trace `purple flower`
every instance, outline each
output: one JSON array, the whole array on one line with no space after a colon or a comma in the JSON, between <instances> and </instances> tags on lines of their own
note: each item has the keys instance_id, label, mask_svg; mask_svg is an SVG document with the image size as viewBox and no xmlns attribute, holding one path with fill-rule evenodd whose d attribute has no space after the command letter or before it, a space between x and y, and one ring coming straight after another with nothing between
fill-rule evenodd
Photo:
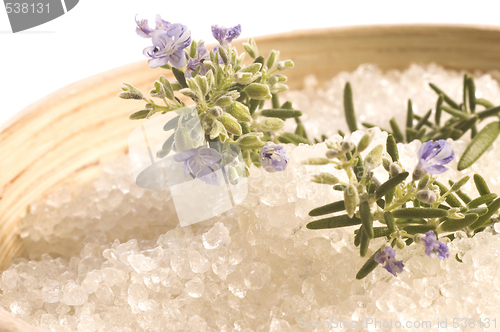
<instances>
[{"instance_id":1,"label":"purple flower","mask_svg":"<svg viewBox=\"0 0 500 332\"><path fill-rule=\"evenodd\" d=\"M422 144L417 153L418 158L419 160L416 168L420 170L424 170L431 174L440 174L447 171L447 167L443 166L443 165L447 164L453 160L454 156L454 152L450 144L445 140L439 140L432 142L433 141L428 141Z\"/></svg>"},{"instance_id":2,"label":"purple flower","mask_svg":"<svg viewBox=\"0 0 500 332\"><path fill-rule=\"evenodd\" d=\"M172 25L166 30L155 30L152 34L152 38L153 46L146 47L143 52L143 54L151 58L150 63L150 67L153 68L159 67L165 65L169 62L176 68L183 68L186 64L186 60L184 52L184 48L188 47L191 42L191 32L186 26L177 23Z\"/></svg>"},{"instance_id":3,"label":"purple flower","mask_svg":"<svg viewBox=\"0 0 500 332\"><path fill-rule=\"evenodd\" d=\"M237 25L231 28L220 27L217 25L212 26L212 34L216 40L221 44L219 45L225 46L232 42L231 41L239 36L241 32L241 25Z\"/></svg>"},{"instance_id":4,"label":"purple flower","mask_svg":"<svg viewBox=\"0 0 500 332\"><path fill-rule=\"evenodd\" d=\"M140 36L146 38L151 38L155 30L165 30L165 31L169 29L171 25L172 24L164 20L162 20L160 15L156 15L156 28L152 30L149 26L148 21L147 19L137 20L137 14L135 18L137 26L136 29L136 33Z\"/></svg>"},{"instance_id":5,"label":"purple flower","mask_svg":"<svg viewBox=\"0 0 500 332\"><path fill-rule=\"evenodd\" d=\"M222 166L216 163L223 157L220 153L214 149L210 148L203 148L199 149L193 149L177 153L174 157L174 160L178 162L184 162L184 173L185 177L198 178L207 184L217 186L221 184L221 179L217 176L216 171Z\"/></svg>"},{"instance_id":6,"label":"purple flower","mask_svg":"<svg viewBox=\"0 0 500 332\"><path fill-rule=\"evenodd\" d=\"M427 255L431 258L435 258L436 256L441 260L448 258L450 254L447 245L437 240L436 235L433 231L428 231L425 236L420 240L425 243L425 251Z\"/></svg>"},{"instance_id":7,"label":"purple flower","mask_svg":"<svg viewBox=\"0 0 500 332\"><path fill-rule=\"evenodd\" d=\"M206 66L202 64L204 63L203 62L210 59L209 51L204 47L204 42L200 42L197 47L197 58L190 58L187 65L186 75L188 78L192 76L190 72L195 72L199 74L200 75L205 75L208 70Z\"/></svg>"},{"instance_id":8,"label":"purple flower","mask_svg":"<svg viewBox=\"0 0 500 332\"><path fill-rule=\"evenodd\" d=\"M395 276L397 276L397 273L402 273L404 265L402 261L397 261L394 256L396 255L395 250L390 247L391 246L387 246L375 255L374 260L378 263L385 266L382 267Z\"/></svg>"},{"instance_id":9,"label":"purple flower","mask_svg":"<svg viewBox=\"0 0 500 332\"><path fill-rule=\"evenodd\" d=\"M266 145L261 149L260 154L260 158L263 166L265 170L269 172L284 171L287 166L289 160L289 156L286 150L282 146L278 145Z\"/></svg>"}]
</instances>

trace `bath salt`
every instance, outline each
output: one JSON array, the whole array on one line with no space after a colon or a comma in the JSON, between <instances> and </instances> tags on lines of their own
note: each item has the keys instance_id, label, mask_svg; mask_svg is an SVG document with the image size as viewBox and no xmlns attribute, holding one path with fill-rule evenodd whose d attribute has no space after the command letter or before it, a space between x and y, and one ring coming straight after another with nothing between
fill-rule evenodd
<instances>
[{"instance_id":1,"label":"bath salt","mask_svg":"<svg viewBox=\"0 0 500 332\"><path fill-rule=\"evenodd\" d=\"M48 196L46 200L33 203L19 227L26 246L25 257L16 258L0 279L0 305L17 317L45 331L128 331L242 331L246 332L283 331L322 331L315 324L363 322L365 326L355 331L380 331L376 325L366 326L369 321L413 323L429 321L433 324L429 331L439 331L437 323L448 318L449 327L454 318L493 320L500 309L500 238L497 225L470 238L460 231L448 245L451 255L444 261L427 257L423 246L411 245L397 252L405 265L404 272L394 277L379 267L363 280L356 280L355 275L365 261L353 243L353 228L310 230L304 226L313 219L307 213L313 208L341 199L342 193L327 186L311 182L311 176L325 170L342 179L343 173L329 166L304 166L301 162L310 157L323 156L327 149L323 142L312 146L284 144L291 160L284 172L268 173L253 166L250 171L248 196L240 205L214 218L186 227L179 227L169 191L143 190L135 185L128 160L125 156L104 167L102 176L85 186L76 189L69 184ZM436 65L412 66L403 72L391 71L384 73L373 65L364 65L351 73L341 73L321 86L311 77L307 78L305 90L286 93L295 108L303 110L305 124L310 136L315 137L325 134L333 141L341 141L335 129L345 129L342 107L342 89L347 80L353 87L356 112L362 120L386 127L393 116L403 125L407 99L412 98L417 113L421 114L434 106L436 94L427 87L430 80L459 100L462 73L444 69ZM439 181L455 180L477 172L490 175L486 179L492 192L500 192L498 142L468 170L456 172L456 159ZM475 77L478 97L485 96L494 103L500 103L500 88L491 73ZM404 169L411 170L416 166L416 152L422 143L415 141L408 144L399 144L400 160ZM374 128L372 141L366 151L386 141L387 133ZM469 139L450 142L457 155L461 155ZM366 131L360 130L347 136L356 144ZM367 257L383 243L382 238L371 242ZM414 328L385 328L384 331L422 331L413 324ZM475 189L468 183L462 190L472 195Z\"/></svg>"}]
</instances>

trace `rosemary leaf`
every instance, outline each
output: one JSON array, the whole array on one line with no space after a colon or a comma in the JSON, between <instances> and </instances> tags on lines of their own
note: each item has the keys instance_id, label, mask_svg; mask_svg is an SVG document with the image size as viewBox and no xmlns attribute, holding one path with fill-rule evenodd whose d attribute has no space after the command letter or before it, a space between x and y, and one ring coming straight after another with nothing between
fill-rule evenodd
<instances>
[{"instance_id":1,"label":"rosemary leaf","mask_svg":"<svg viewBox=\"0 0 500 332\"><path fill-rule=\"evenodd\" d=\"M271 109L266 109L261 111L262 116L279 118L284 119L290 118L294 118L298 117L302 115L302 113L300 110L282 109L278 108L275 108Z\"/></svg>"},{"instance_id":2,"label":"rosemary leaf","mask_svg":"<svg viewBox=\"0 0 500 332\"><path fill-rule=\"evenodd\" d=\"M428 224L430 225L410 225L403 228L408 234L415 234L420 233L424 234L432 230L432 231L436 230L436 226L434 225Z\"/></svg>"},{"instance_id":3,"label":"rosemary leaf","mask_svg":"<svg viewBox=\"0 0 500 332\"><path fill-rule=\"evenodd\" d=\"M328 204L314 209L309 212L309 216L317 216L324 215L341 211L345 210L345 205L343 200L339 201Z\"/></svg>"},{"instance_id":4,"label":"rosemary leaf","mask_svg":"<svg viewBox=\"0 0 500 332\"><path fill-rule=\"evenodd\" d=\"M384 219L388 228L391 234L392 233L396 231L395 220L391 212L388 211L384 213Z\"/></svg>"},{"instance_id":5,"label":"rosemary leaf","mask_svg":"<svg viewBox=\"0 0 500 332\"><path fill-rule=\"evenodd\" d=\"M500 111L500 106L495 106L497 107L492 107L477 113L478 118L481 119L481 120L491 116L497 116Z\"/></svg>"},{"instance_id":6,"label":"rosemary leaf","mask_svg":"<svg viewBox=\"0 0 500 332\"><path fill-rule=\"evenodd\" d=\"M432 112L432 110L430 110L422 117L415 116L415 118L419 119L419 121L415 127L415 130L420 130L424 124L425 124L430 127L432 127L432 125L428 120Z\"/></svg>"},{"instance_id":7,"label":"rosemary leaf","mask_svg":"<svg viewBox=\"0 0 500 332\"><path fill-rule=\"evenodd\" d=\"M494 107L494 104L487 100L483 98L477 98L475 101L476 104L483 106L488 109Z\"/></svg>"},{"instance_id":8,"label":"rosemary leaf","mask_svg":"<svg viewBox=\"0 0 500 332\"><path fill-rule=\"evenodd\" d=\"M360 217L362 222L363 228L369 238L372 239L375 237L373 225L373 218L370 211L370 207L368 201L362 201L359 207Z\"/></svg>"},{"instance_id":9,"label":"rosemary leaf","mask_svg":"<svg viewBox=\"0 0 500 332\"><path fill-rule=\"evenodd\" d=\"M485 126L474 138L468 146L459 161L457 169L461 171L471 166L493 143L500 133L500 122L492 122Z\"/></svg>"},{"instance_id":10,"label":"rosemary leaf","mask_svg":"<svg viewBox=\"0 0 500 332\"><path fill-rule=\"evenodd\" d=\"M402 182L408 177L409 173L407 172L403 172L391 178L385 182L377 189L376 194L376 198L377 200L381 198L392 189Z\"/></svg>"},{"instance_id":11,"label":"rosemary leaf","mask_svg":"<svg viewBox=\"0 0 500 332\"><path fill-rule=\"evenodd\" d=\"M370 238L369 237L366 233L367 232L363 231L360 236L360 255L361 257L365 257L369 247Z\"/></svg>"},{"instance_id":12,"label":"rosemary leaf","mask_svg":"<svg viewBox=\"0 0 500 332\"><path fill-rule=\"evenodd\" d=\"M181 85L182 88L188 88L188 86L185 77L184 72L178 68L172 67L172 72L180 85Z\"/></svg>"},{"instance_id":13,"label":"rosemary leaf","mask_svg":"<svg viewBox=\"0 0 500 332\"><path fill-rule=\"evenodd\" d=\"M484 224L497 212L500 207L500 198L497 198L487 206L488 210L488 212L477 219L473 224L469 226L471 230L474 230L480 227Z\"/></svg>"},{"instance_id":14,"label":"rosemary leaf","mask_svg":"<svg viewBox=\"0 0 500 332\"><path fill-rule=\"evenodd\" d=\"M448 212L444 210L436 208L403 208L392 211L394 218L437 218L446 217L448 214Z\"/></svg>"},{"instance_id":15,"label":"rosemary leaf","mask_svg":"<svg viewBox=\"0 0 500 332\"><path fill-rule=\"evenodd\" d=\"M379 264L379 263L375 261L375 255L380 252L380 248L369 258L361 268L356 275L356 279L360 280L364 278L374 270Z\"/></svg>"},{"instance_id":16,"label":"rosemary leaf","mask_svg":"<svg viewBox=\"0 0 500 332\"><path fill-rule=\"evenodd\" d=\"M349 82L347 82L344 89L344 109L346 121L349 129L352 133L358 129L357 126L355 113L353 99L352 91L351 86Z\"/></svg>"},{"instance_id":17,"label":"rosemary leaf","mask_svg":"<svg viewBox=\"0 0 500 332\"><path fill-rule=\"evenodd\" d=\"M467 203L467 207L471 209L476 208L483 204L490 204L496 197L497 199L497 194L493 193L488 193L490 194L485 194Z\"/></svg>"},{"instance_id":18,"label":"rosemary leaf","mask_svg":"<svg viewBox=\"0 0 500 332\"><path fill-rule=\"evenodd\" d=\"M296 145L301 144L299 143L310 144L312 143L307 139L301 136L292 133L288 133L287 132L283 133L279 136L278 140L283 143L292 143Z\"/></svg>"},{"instance_id":19,"label":"rosemary leaf","mask_svg":"<svg viewBox=\"0 0 500 332\"><path fill-rule=\"evenodd\" d=\"M440 123L440 120L442 112L441 108L443 101L444 97L443 94L439 94L439 96L436 105L435 122L438 127Z\"/></svg>"},{"instance_id":20,"label":"rosemary leaf","mask_svg":"<svg viewBox=\"0 0 500 332\"><path fill-rule=\"evenodd\" d=\"M457 117L463 119L469 119L469 115L461 110L457 109L447 106L442 106L441 109L446 112L455 117Z\"/></svg>"},{"instance_id":21,"label":"rosemary leaf","mask_svg":"<svg viewBox=\"0 0 500 332\"><path fill-rule=\"evenodd\" d=\"M394 137L395 138L397 142L404 142L404 137L400 128L397 123L396 119L394 117L390 119L390 124Z\"/></svg>"},{"instance_id":22,"label":"rosemary leaf","mask_svg":"<svg viewBox=\"0 0 500 332\"><path fill-rule=\"evenodd\" d=\"M457 103L446 94L439 88L435 85L431 83L429 83L429 85L438 95L442 94L443 98L443 99L447 104L456 109L459 109L460 107L458 103Z\"/></svg>"},{"instance_id":23,"label":"rosemary leaf","mask_svg":"<svg viewBox=\"0 0 500 332\"><path fill-rule=\"evenodd\" d=\"M471 213L464 215L464 218L460 219L447 219L442 223L439 225L439 229L445 232L453 232L464 229L465 228L470 226L479 218L478 214Z\"/></svg>"},{"instance_id":24,"label":"rosemary leaf","mask_svg":"<svg viewBox=\"0 0 500 332\"><path fill-rule=\"evenodd\" d=\"M471 113L474 113L475 111L476 102L475 91L475 85L474 80L472 77L468 77L467 82L468 91L469 97L468 95L469 101L469 106Z\"/></svg>"},{"instance_id":25,"label":"rosemary leaf","mask_svg":"<svg viewBox=\"0 0 500 332\"><path fill-rule=\"evenodd\" d=\"M476 188L480 194L480 195L484 195L492 193L491 192L488 187L483 177L480 175L476 173L477 174L474 174L473 178Z\"/></svg>"},{"instance_id":26,"label":"rosemary leaf","mask_svg":"<svg viewBox=\"0 0 500 332\"><path fill-rule=\"evenodd\" d=\"M386 149L387 151L391 157L393 162L395 162L399 160L399 155L397 146L396 141L393 135L389 134L386 141Z\"/></svg>"},{"instance_id":27,"label":"rosemary leaf","mask_svg":"<svg viewBox=\"0 0 500 332\"><path fill-rule=\"evenodd\" d=\"M305 226L309 229L324 229L337 228L357 225L361 224L361 220L356 217L351 218L346 214L342 215L332 217L316 220L309 223Z\"/></svg>"}]
</instances>

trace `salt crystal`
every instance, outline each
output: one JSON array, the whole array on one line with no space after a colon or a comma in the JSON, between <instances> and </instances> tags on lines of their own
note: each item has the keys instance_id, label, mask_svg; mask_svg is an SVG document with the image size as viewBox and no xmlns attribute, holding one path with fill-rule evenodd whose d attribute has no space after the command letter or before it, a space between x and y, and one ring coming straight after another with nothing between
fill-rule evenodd
<instances>
[{"instance_id":1,"label":"salt crystal","mask_svg":"<svg viewBox=\"0 0 500 332\"><path fill-rule=\"evenodd\" d=\"M68 282L70 283L65 284L63 289L63 293L62 302L68 305L81 305L87 302L88 296L87 294L81 286L76 284L72 282Z\"/></svg>"},{"instance_id":2,"label":"salt crystal","mask_svg":"<svg viewBox=\"0 0 500 332\"><path fill-rule=\"evenodd\" d=\"M289 323L285 320L276 318L273 318L270 326L269 332L286 332L291 331L291 327Z\"/></svg>"},{"instance_id":3,"label":"salt crystal","mask_svg":"<svg viewBox=\"0 0 500 332\"><path fill-rule=\"evenodd\" d=\"M204 273L208 271L211 267L211 264L209 260L198 252L198 251L193 250L188 252L188 258L191 269L196 273Z\"/></svg>"},{"instance_id":4,"label":"salt crystal","mask_svg":"<svg viewBox=\"0 0 500 332\"><path fill-rule=\"evenodd\" d=\"M18 274L16 270L7 270L2 273L2 280L7 287L7 288L11 289L16 287L18 282L19 278Z\"/></svg>"},{"instance_id":5,"label":"salt crystal","mask_svg":"<svg viewBox=\"0 0 500 332\"><path fill-rule=\"evenodd\" d=\"M215 249L222 245L227 245L231 243L231 239L229 235L229 231L222 222L217 222L209 231L203 234L203 244L206 249Z\"/></svg>"},{"instance_id":6,"label":"salt crystal","mask_svg":"<svg viewBox=\"0 0 500 332\"><path fill-rule=\"evenodd\" d=\"M60 298L62 293L61 290L61 286L59 282L55 280L47 279L49 280L46 280L42 288L42 296L44 301L48 303L54 303L58 302Z\"/></svg>"},{"instance_id":7,"label":"salt crystal","mask_svg":"<svg viewBox=\"0 0 500 332\"><path fill-rule=\"evenodd\" d=\"M196 277L186 283L185 288L186 293L190 296L194 298L198 298L202 296L203 295L204 287L204 282L198 277Z\"/></svg>"},{"instance_id":8,"label":"salt crystal","mask_svg":"<svg viewBox=\"0 0 500 332\"><path fill-rule=\"evenodd\" d=\"M245 267L243 271L244 276L244 282L247 288L254 290L260 289L270 281L271 273L271 268L266 264L259 262L252 262Z\"/></svg>"}]
</instances>

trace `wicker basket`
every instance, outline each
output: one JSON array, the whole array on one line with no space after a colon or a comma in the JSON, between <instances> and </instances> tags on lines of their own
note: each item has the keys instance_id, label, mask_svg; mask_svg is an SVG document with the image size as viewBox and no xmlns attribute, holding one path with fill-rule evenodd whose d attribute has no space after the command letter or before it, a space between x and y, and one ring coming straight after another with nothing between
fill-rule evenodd
<instances>
[{"instance_id":1,"label":"wicker basket","mask_svg":"<svg viewBox=\"0 0 500 332\"><path fill-rule=\"evenodd\" d=\"M162 69L150 70L146 60L100 74L73 84L58 91L28 107L0 129L0 159L3 167L0 176L0 267L6 268L13 257L24 249L15 225L25 213L29 203L40 199L56 185L69 179L74 182L86 183L96 176L100 164L127 150L127 136L139 123L128 120L128 115L142 105L117 98L121 83L128 82L147 92L153 81L166 72ZM256 38L261 54L267 55L272 48L280 50L282 58L290 58L295 62L295 68L287 73L290 89L301 88L305 74L315 74L320 82L328 79L340 71L351 71L363 63L373 63L384 69L403 69L413 62L426 63L434 62L450 68L470 70L484 70L500 69L500 29L487 27L422 25L395 25L340 28L301 31ZM0 331L36 331L4 310L0 308ZM232 43L241 50L241 41Z\"/></svg>"}]
</instances>

